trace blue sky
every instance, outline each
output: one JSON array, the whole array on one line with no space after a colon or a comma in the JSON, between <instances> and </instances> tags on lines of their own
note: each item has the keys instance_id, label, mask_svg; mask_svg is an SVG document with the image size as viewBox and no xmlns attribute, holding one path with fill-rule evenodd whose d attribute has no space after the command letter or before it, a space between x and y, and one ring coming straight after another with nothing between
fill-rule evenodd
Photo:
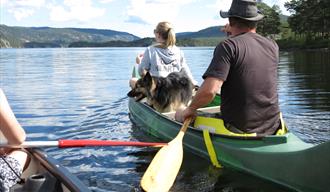
<instances>
[{"instance_id":1,"label":"blue sky","mask_svg":"<svg viewBox=\"0 0 330 192\"><path fill-rule=\"evenodd\" d=\"M0 0L1 9L0 12L0 23L11 26L22 26L33 27L45 26L62 28L67 27L109 29L128 32L141 37L149 37L153 36L153 30L159 21L170 21L173 25L176 32L197 31L211 26L224 25L228 21L225 19L221 19L218 14L220 9L224 10L228 10L232 0ZM264 2L271 6L275 4L280 6L284 14L289 14L282 5L288 0L264 0Z\"/></svg>"}]
</instances>

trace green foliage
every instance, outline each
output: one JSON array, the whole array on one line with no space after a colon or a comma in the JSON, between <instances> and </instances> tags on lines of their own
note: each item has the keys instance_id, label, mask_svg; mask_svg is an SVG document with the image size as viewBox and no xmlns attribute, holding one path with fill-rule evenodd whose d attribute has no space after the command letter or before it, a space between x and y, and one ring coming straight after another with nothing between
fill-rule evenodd
<instances>
[{"instance_id":1,"label":"green foliage","mask_svg":"<svg viewBox=\"0 0 330 192\"><path fill-rule=\"evenodd\" d=\"M307 42L305 37L301 36L294 39L285 39L277 40L277 42L279 46L282 50L303 49L314 49L325 48L330 49L330 40L326 39L319 39Z\"/></svg>"},{"instance_id":2,"label":"green foliage","mask_svg":"<svg viewBox=\"0 0 330 192\"><path fill-rule=\"evenodd\" d=\"M153 38L144 38L142 39L141 39L129 42L127 41L117 41L99 42L101 43L96 42L92 42L82 41L74 42L68 45L68 47L146 47L152 44L154 40Z\"/></svg>"},{"instance_id":3,"label":"green foliage","mask_svg":"<svg viewBox=\"0 0 330 192\"><path fill-rule=\"evenodd\" d=\"M304 35L307 41L313 39L313 40L320 39L328 39L330 36L330 5L329 0L292 0L284 5L293 14L288 18L288 22L292 30L299 36Z\"/></svg>"},{"instance_id":4,"label":"green foliage","mask_svg":"<svg viewBox=\"0 0 330 192\"><path fill-rule=\"evenodd\" d=\"M28 48L60 48L61 46L61 45L56 43L40 42L27 42L29 43L24 43L23 47Z\"/></svg>"},{"instance_id":5,"label":"green foliage","mask_svg":"<svg viewBox=\"0 0 330 192\"><path fill-rule=\"evenodd\" d=\"M95 42L91 42L81 41L72 43L67 47L146 47L151 45L155 42L153 38L144 38L142 39L141 39L129 42L125 41L112 41L100 43ZM212 37L208 38L178 38L177 41L177 45L180 46L185 47L206 46L211 46L213 47L217 45L223 38L224 37Z\"/></svg>"},{"instance_id":6,"label":"green foliage","mask_svg":"<svg viewBox=\"0 0 330 192\"><path fill-rule=\"evenodd\" d=\"M294 34L291 29L287 21L282 21L280 27L280 31L281 39L287 39L291 38Z\"/></svg>"},{"instance_id":7,"label":"green foliage","mask_svg":"<svg viewBox=\"0 0 330 192\"><path fill-rule=\"evenodd\" d=\"M268 36L278 34L280 33L280 25L281 25L279 13L280 13L280 10L278 6L269 7L267 4L263 3L258 3L258 9L263 13L265 17L258 23L258 33L263 34L261 35Z\"/></svg>"},{"instance_id":8,"label":"green foliage","mask_svg":"<svg viewBox=\"0 0 330 192\"><path fill-rule=\"evenodd\" d=\"M285 2L285 7L293 14L287 18L287 22L282 22L281 29L282 39L277 41L281 49L303 49L326 48L330 48L330 5L329 0L292 0L286 3Z\"/></svg>"},{"instance_id":9,"label":"green foliage","mask_svg":"<svg viewBox=\"0 0 330 192\"><path fill-rule=\"evenodd\" d=\"M39 27L12 27L4 25L0 25L0 46L3 47L36 47L40 45L42 47L46 46L47 47L52 46L59 47L67 47L71 43L77 41L96 42L119 41L117 40L126 41L130 41L135 40L140 38L128 33L110 30L92 29L68 28L61 28Z\"/></svg>"}]
</instances>

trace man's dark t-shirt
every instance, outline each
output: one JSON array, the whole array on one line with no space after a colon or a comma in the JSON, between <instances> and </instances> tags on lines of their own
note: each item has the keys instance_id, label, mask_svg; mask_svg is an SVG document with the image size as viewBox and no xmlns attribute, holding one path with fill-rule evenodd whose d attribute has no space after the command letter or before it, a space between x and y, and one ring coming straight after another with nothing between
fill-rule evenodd
<instances>
[{"instance_id":1,"label":"man's dark t-shirt","mask_svg":"<svg viewBox=\"0 0 330 192\"><path fill-rule=\"evenodd\" d=\"M202 78L213 77L218 78L224 81L221 90L221 96L222 102L221 106L222 116L225 123L232 125L244 132L251 133L257 133L262 135L267 134L273 134L279 126L279 110L277 88L277 75L278 53L278 47L275 42L256 33L247 32L225 40L216 47L212 61Z\"/></svg>"}]
</instances>

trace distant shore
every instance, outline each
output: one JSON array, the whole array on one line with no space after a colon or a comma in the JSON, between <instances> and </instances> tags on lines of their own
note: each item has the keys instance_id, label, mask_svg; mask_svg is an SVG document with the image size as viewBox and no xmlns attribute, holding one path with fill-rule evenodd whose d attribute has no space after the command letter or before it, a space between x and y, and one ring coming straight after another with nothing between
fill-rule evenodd
<instances>
[{"instance_id":1,"label":"distant shore","mask_svg":"<svg viewBox=\"0 0 330 192\"><path fill-rule=\"evenodd\" d=\"M94 48L101 47L147 47L153 43L153 38L145 38L138 40L129 42L125 41L112 41L100 43L96 42L77 42L71 43L66 46L54 43L45 43L33 42L27 43L22 47L1 47L0 49L7 48L91 48L96 47ZM319 40L308 41L296 40L291 40L285 39L287 40L276 40L277 44L278 44L281 51L309 50L323 50L327 51L330 50L330 40L325 39ZM224 38L200 38L190 39L187 38L183 39L178 39L177 46L184 47L215 47Z\"/></svg>"},{"instance_id":2,"label":"distant shore","mask_svg":"<svg viewBox=\"0 0 330 192\"><path fill-rule=\"evenodd\" d=\"M278 40L276 41L278 44L281 50L289 50L287 51L294 50L316 50L314 49L321 50L329 50L330 48L330 40L326 39L308 40L298 40L286 39L284 40Z\"/></svg>"}]
</instances>

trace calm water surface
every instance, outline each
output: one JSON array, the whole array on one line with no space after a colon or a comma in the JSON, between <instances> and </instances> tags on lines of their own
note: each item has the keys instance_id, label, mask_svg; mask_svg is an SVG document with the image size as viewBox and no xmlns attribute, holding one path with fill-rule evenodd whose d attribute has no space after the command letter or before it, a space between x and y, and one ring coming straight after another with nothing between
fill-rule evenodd
<instances>
[{"instance_id":1,"label":"calm water surface","mask_svg":"<svg viewBox=\"0 0 330 192\"><path fill-rule=\"evenodd\" d=\"M86 48L82 49L0 49L0 85L4 90L17 117L28 133L28 140L87 139L124 140L150 140L133 125L129 119L126 93L129 91L128 82L136 55L144 50L144 48ZM323 51L301 52L281 52L279 68L279 94L281 110L290 129L303 140L310 143L322 143L330 139L330 52ZM157 150L150 148L122 147L100 147L98 148L46 149L47 153L66 167L87 185L93 191L141 191L138 183ZM275 184L244 174L227 169L218 170L209 165L208 161L199 158L186 152L183 165L172 190L179 192L202 191L290 191ZM193 74L196 79L201 83L201 76L207 67L213 54L213 48L183 48L184 52Z\"/></svg>"}]
</instances>

